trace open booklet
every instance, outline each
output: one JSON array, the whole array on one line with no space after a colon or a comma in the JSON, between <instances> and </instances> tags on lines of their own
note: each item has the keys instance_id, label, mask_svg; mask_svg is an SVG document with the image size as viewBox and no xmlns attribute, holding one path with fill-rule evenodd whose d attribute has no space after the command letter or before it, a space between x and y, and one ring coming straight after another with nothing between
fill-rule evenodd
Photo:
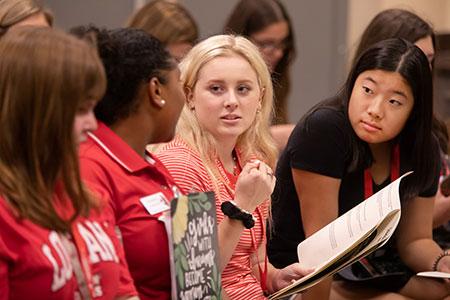
<instances>
[{"instance_id":1,"label":"open booklet","mask_svg":"<svg viewBox=\"0 0 450 300\"><path fill-rule=\"evenodd\" d=\"M312 235L299 244L297 249L299 261L303 267L314 271L271 295L269 299L277 299L297 293L309 288L322 280L354 262L364 257L385 244L393 234L399 222L401 213L399 189L401 179L413 172L408 172L387 186Z\"/></svg>"},{"instance_id":2,"label":"open booklet","mask_svg":"<svg viewBox=\"0 0 450 300\"><path fill-rule=\"evenodd\" d=\"M420 272L416 274L417 276L426 277L437 278L446 279L450 279L450 273L435 271L430 271L426 272Z\"/></svg>"}]
</instances>

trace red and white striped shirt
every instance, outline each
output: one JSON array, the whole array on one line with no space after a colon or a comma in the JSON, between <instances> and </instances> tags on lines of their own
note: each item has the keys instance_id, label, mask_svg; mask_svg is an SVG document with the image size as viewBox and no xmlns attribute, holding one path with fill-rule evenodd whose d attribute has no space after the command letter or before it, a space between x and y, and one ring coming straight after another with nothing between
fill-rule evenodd
<instances>
[{"instance_id":1,"label":"red and white striped shirt","mask_svg":"<svg viewBox=\"0 0 450 300\"><path fill-rule=\"evenodd\" d=\"M217 161L215 171L221 173L224 180L216 182L219 192L218 195L214 188L213 180L208 173L205 165L201 159L199 153L190 147L181 139L181 138L176 137L173 141L165 145L159 152L157 156L164 164L171 174L176 183L184 194L195 192L215 191L217 220L219 224L224 219L224 215L220 208L222 202L234 199L234 191L230 191L225 184L229 184L227 176L223 176L223 169L219 161ZM253 214L257 221L252 229L244 229L239 241L231 258L226 267L222 273L222 285L230 299L265 299L259 280L255 276L252 272L251 266L250 257L265 239L264 234L265 219L268 217L268 208L269 202L266 201L258 207ZM251 231L253 231L257 245L253 245Z\"/></svg>"}]
</instances>

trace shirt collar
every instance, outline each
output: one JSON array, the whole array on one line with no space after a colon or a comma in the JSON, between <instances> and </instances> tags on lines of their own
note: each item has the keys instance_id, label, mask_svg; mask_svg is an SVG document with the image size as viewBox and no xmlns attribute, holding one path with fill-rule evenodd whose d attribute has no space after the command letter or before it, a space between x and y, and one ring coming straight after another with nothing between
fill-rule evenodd
<instances>
[{"instance_id":1,"label":"shirt collar","mask_svg":"<svg viewBox=\"0 0 450 300\"><path fill-rule=\"evenodd\" d=\"M88 133L90 138L101 148L115 161L129 172L133 173L148 167L151 166L155 166L155 161L150 153L146 151L146 160L137 153L113 131L102 122L98 122L98 129L93 132Z\"/></svg>"}]
</instances>

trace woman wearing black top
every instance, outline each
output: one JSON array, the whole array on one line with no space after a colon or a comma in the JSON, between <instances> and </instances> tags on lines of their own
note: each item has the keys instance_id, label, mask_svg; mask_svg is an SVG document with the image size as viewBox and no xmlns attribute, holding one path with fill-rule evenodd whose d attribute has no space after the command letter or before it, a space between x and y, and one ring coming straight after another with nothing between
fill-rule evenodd
<instances>
[{"instance_id":1,"label":"woman wearing black top","mask_svg":"<svg viewBox=\"0 0 450 300\"><path fill-rule=\"evenodd\" d=\"M272 235L268 242L269 259L278 268L297 261L296 247L298 243L388 184L399 175L414 169L414 174L407 177L401 187L402 205L402 216L394 240L399 256L412 273L431 270L434 266L438 271L450 272L450 257L442 255L442 250L432 239L433 197L437 190L439 162L437 141L431 133L432 107L432 89L430 68L426 57L419 48L404 40L390 39L376 44L365 51L354 65L341 92L333 98L317 105L298 123L289 140L287 147L281 156L276 170L277 182L273 196L273 222ZM405 297L433 299L442 299L450 291L447 283L412 276L395 288L397 298ZM374 289L348 290L333 284L332 295L337 298L356 299L380 298L386 295L384 291ZM330 295L331 280L325 280L302 295L302 299L328 299Z\"/></svg>"}]
</instances>

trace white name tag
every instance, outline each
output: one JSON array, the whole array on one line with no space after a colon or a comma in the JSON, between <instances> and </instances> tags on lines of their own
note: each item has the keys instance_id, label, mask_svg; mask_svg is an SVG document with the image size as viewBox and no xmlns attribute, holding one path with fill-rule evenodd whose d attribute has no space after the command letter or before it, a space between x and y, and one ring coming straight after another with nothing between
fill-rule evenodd
<instances>
[{"instance_id":1,"label":"white name tag","mask_svg":"<svg viewBox=\"0 0 450 300\"><path fill-rule=\"evenodd\" d=\"M159 192L154 194L147 196L141 198L140 201L148 212L152 215L154 215L170 209L170 207L167 199L162 192Z\"/></svg>"}]
</instances>

